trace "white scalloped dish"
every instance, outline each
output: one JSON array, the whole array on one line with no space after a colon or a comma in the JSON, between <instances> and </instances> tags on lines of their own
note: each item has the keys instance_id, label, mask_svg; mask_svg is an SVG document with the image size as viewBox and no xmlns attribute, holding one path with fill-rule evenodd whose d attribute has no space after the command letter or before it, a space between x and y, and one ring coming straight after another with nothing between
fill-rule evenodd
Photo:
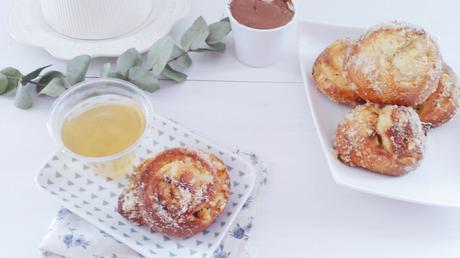
<instances>
[{"instance_id":1,"label":"white scalloped dish","mask_svg":"<svg viewBox=\"0 0 460 258\"><path fill-rule=\"evenodd\" d=\"M332 102L316 88L311 76L312 65L317 57L330 43L339 38L348 37L355 38L363 33L366 29L315 23L303 21L299 23L299 49L300 61L305 88L314 121L330 171L336 183L362 192L399 200L429 205L451 207L460 207L460 172L458 162L458 154L455 150L455 146L460 146L460 137L455 136L460 130L460 118L456 118L441 127L432 129L428 132L427 147L424 160L419 168L402 177L389 177L369 172L363 169L348 167L338 160L331 151L332 149L337 126L350 109L349 107Z\"/></svg>"},{"instance_id":2,"label":"white scalloped dish","mask_svg":"<svg viewBox=\"0 0 460 258\"><path fill-rule=\"evenodd\" d=\"M190 0L153 0L155 8L152 11L149 17L140 27L131 32L115 38L100 40L82 40L70 38L60 34L48 26L41 14L40 9L40 1L34 0L16 0L10 13L9 22L9 29L10 33L14 39L22 43L43 48L56 58L65 59L69 60L78 55L87 54L93 57L111 57L118 56L129 48L135 48L142 52L147 51L155 41L168 34L174 25L188 14L190 10Z\"/></svg>"}]
</instances>

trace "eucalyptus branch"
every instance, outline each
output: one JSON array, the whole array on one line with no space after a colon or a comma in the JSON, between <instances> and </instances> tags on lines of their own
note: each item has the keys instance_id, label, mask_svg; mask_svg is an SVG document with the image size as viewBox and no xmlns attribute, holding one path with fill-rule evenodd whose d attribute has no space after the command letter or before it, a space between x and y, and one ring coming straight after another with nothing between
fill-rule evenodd
<instances>
[{"instance_id":1,"label":"eucalyptus branch","mask_svg":"<svg viewBox=\"0 0 460 258\"><path fill-rule=\"evenodd\" d=\"M189 50L180 55L171 59L166 63L169 64L173 62L178 60L180 58L188 55L190 53L188 52L192 52Z\"/></svg>"},{"instance_id":2,"label":"eucalyptus branch","mask_svg":"<svg viewBox=\"0 0 460 258\"><path fill-rule=\"evenodd\" d=\"M35 81L26 79L23 77L18 77L5 75L6 78L12 80L17 80L23 83L24 84L30 84L35 85L41 87L45 87L46 85L40 83Z\"/></svg>"},{"instance_id":3,"label":"eucalyptus branch","mask_svg":"<svg viewBox=\"0 0 460 258\"><path fill-rule=\"evenodd\" d=\"M46 85L44 84L39 83L39 82L28 80L21 80L25 83L26 83L34 85L40 87L46 87Z\"/></svg>"},{"instance_id":4,"label":"eucalyptus branch","mask_svg":"<svg viewBox=\"0 0 460 258\"><path fill-rule=\"evenodd\" d=\"M53 97L57 97L70 87L87 79L93 79L109 77L125 80L148 92L154 92L160 88L160 76L179 82L186 81L187 75L173 68L173 64L185 68L191 67L192 61L189 55L193 51L197 53L210 52L223 52L225 48L224 39L231 31L230 23L228 17L210 25L200 16L184 34L178 44L168 35L154 43L148 52L145 63L141 55L137 50L132 48L127 50L116 60L115 69L112 69L112 63L106 63L100 70L100 76L86 76L92 58L87 55L78 56L68 62L65 73L53 69L41 74L52 65L39 68L28 74L24 75L16 68L8 67L0 71L0 96L16 90L15 105L20 108L25 109L30 108L33 104L33 99L28 90L31 85L35 87L38 94Z\"/></svg>"}]
</instances>

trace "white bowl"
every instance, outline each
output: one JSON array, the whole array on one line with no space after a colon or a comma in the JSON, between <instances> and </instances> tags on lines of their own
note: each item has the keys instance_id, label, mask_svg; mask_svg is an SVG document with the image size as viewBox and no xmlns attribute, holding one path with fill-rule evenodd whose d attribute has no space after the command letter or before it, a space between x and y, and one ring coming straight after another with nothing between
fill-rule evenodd
<instances>
[{"instance_id":1,"label":"white bowl","mask_svg":"<svg viewBox=\"0 0 460 258\"><path fill-rule=\"evenodd\" d=\"M144 23L151 13L153 6L153 0L57 0L40 0L41 8L44 20L51 28L59 33L69 37L80 39L104 39L116 37L131 32Z\"/></svg>"},{"instance_id":2,"label":"white bowl","mask_svg":"<svg viewBox=\"0 0 460 258\"><path fill-rule=\"evenodd\" d=\"M36 0L15 0L9 14L9 18L8 27L10 35L17 41L32 46L43 48L53 56L60 59L70 60L76 56L85 54L95 57L116 57L120 55L128 48L135 48L141 52L147 52L154 42L168 34L172 28L176 23L187 15L190 11L191 0L152 0L154 7L146 21L139 27L133 31L120 36L108 39L90 40L75 39L70 37L64 36L53 29L47 24L40 11L41 7L40 1Z\"/></svg>"},{"instance_id":3,"label":"white bowl","mask_svg":"<svg viewBox=\"0 0 460 258\"><path fill-rule=\"evenodd\" d=\"M235 54L239 61L249 66L256 67L267 67L277 62L281 57L282 51L285 45L286 35L289 29L296 19L297 13L295 2L291 1L295 9L294 15L288 24L272 29L257 29L249 27L240 23L233 17L230 5L233 0L227 0L226 12L230 19L234 41L235 47Z\"/></svg>"}]
</instances>

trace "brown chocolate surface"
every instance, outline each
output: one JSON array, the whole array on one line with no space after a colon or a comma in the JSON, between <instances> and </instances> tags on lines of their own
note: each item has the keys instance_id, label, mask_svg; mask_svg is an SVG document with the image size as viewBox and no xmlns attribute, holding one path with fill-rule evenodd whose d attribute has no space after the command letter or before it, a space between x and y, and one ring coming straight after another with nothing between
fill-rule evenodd
<instances>
[{"instance_id":1,"label":"brown chocolate surface","mask_svg":"<svg viewBox=\"0 0 460 258\"><path fill-rule=\"evenodd\" d=\"M240 23L249 27L259 29L271 29L283 26L290 22L294 16L294 12L290 9L286 0L233 0L230 6L233 17Z\"/></svg>"}]
</instances>

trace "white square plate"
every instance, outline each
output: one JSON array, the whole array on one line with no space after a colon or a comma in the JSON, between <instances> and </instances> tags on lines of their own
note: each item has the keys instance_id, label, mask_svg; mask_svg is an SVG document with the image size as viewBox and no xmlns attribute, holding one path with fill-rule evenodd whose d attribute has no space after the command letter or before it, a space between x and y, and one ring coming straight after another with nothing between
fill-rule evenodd
<instances>
[{"instance_id":1,"label":"white square plate","mask_svg":"<svg viewBox=\"0 0 460 258\"><path fill-rule=\"evenodd\" d=\"M243 159L231 153L213 145L193 133L162 117L154 115L154 127L150 135L139 147L136 164L167 148L191 146L214 153L224 161L228 168L232 184L231 195L227 206L223 213L216 222L204 231L192 237L185 239L170 238L158 233L152 233L148 228L135 225L126 220L116 212L118 197L124 187L128 182L127 177L115 180L110 180L97 175L81 162L70 158L59 152L50 160L38 174L36 180L39 186L59 200L65 207L146 257L210 257L218 247L224 237L249 196L255 184L256 175L253 167Z\"/></svg>"},{"instance_id":2,"label":"white square plate","mask_svg":"<svg viewBox=\"0 0 460 258\"><path fill-rule=\"evenodd\" d=\"M419 168L402 177L390 177L368 172L362 169L349 167L340 162L331 152L335 136L336 128L343 118L344 114L351 109L346 106L337 104L331 101L317 89L311 77L312 65L319 54L331 43L336 39L345 37L356 38L363 33L366 29L314 23L303 21L298 24L300 62L305 88L319 138L331 172L336 183L363 192L400 200L430 205L453 207L460 207L460 176L459 155L455 148L460 147L460 139L457 135L460 130L460 124L458 118L438 128L433 129L428 132L427 148L424 160Z\"/></svg>"}]
</instances>

